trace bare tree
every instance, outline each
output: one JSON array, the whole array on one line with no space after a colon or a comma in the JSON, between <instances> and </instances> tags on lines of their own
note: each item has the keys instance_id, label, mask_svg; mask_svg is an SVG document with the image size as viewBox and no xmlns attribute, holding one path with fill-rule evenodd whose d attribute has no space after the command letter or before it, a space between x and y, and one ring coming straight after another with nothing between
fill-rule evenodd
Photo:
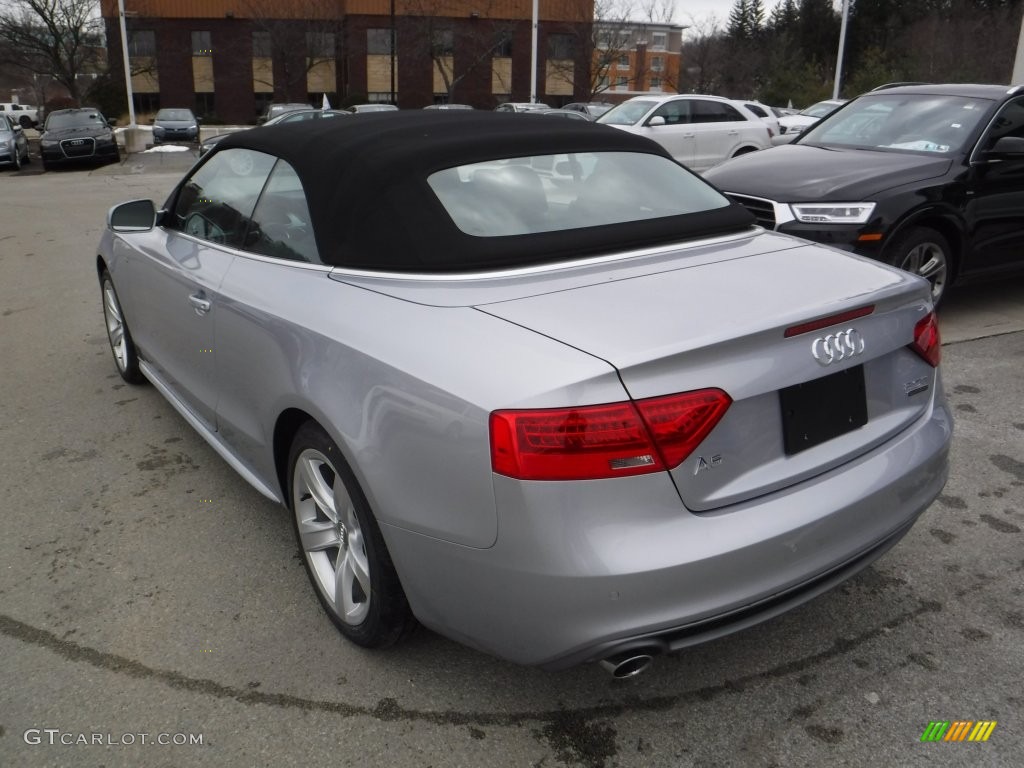
<instances>
[{"instance_id":1,"label":"bare tree","mask_svg":"<svg viewBox=\"0 0 1024 768\"><path fill-rule=\"evenodd\" d=\"M413 45L428 53L434 71L441 83L448 101L452 102L464 80L484 67L491 71L492 59L511 39L517 22L496 18L494 3L483 0L474 7L472 23L453 24L452 20L463 15L464 5L450 0L396 0L396 12L403 17L402 28L414 35ZM459 53L458 67L455 61L456 49Z\"/></svg>"},{"instance_id":2,"label":"bare tree","mask_svg":"<svg viewBox=\"0 0 1024 768\"><path fill-rule=\"evenodd\" d=\"M80 75L96 73L100 67L103 45L102 22L98 12L97 0L19 0L0 4L0 53L3 66L16 68L34 75L45 75L64 86L73 100L79 101L83 94L79 81Z\"/></svg>"},{"instance_id":3,"label":"bare tree","mask_svg":"<svg viewBox=\"0 0 1024 768\"><path fill-rule=\"evenodd\" d=\"M343 32L342 15L336 0L305 0L299 16L293 12L281 13L282 5L268 0L243 0L247 15L251 18L253 33L253 58L258 59L269 59L273 66L268 71L254 69L254 81L274 89L275 97L287 101L306 101L308 93L307 84L312 73L333 67L337 54L337 43ZM329 88L325 87L317 90L333 91L337 88L335 83Z\"/></svg>"},{"instance_id":4,"label":"bare tree","mask_svg":"<svg viewBox=\"0 0 1024 768\"><path fill-rule=\"evenodd\" d=\"M714 93L718 91L721 83L721 72L724 61L724 39L717 19L713 14L699 19L690 17L682 51L679 79L683 89L695 93Z\"/></svg>"}]
</instances>

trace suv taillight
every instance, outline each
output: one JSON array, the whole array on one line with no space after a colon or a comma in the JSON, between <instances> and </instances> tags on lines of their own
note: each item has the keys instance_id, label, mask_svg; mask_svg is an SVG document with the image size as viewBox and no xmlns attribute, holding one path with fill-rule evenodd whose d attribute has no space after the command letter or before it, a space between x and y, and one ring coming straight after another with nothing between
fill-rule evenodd
<instances>
[{"instance_id":1,"label":"suv taillight","mask_svg":"<svg viewBox=\"0 0 1024 768\"><path fill-rule=\"evenodd\" d=\"M497 473L524 480L584 480L642 474L675 468L695 449L721 419L733 400L723 390L706 389L662 397L602 405L536 410L505 410L493 412L490 417L490 433L492 468Z\"/></svg>"},{"instance_id":2,"label":"suv taillight","mask_svg":"<svg viewBox=\"0 0 1024 768\"><path fill-rule=\"evenodd\" d=\"M934 367L938 367L941 356L941 341L938 323L934 312L931 312L915 324L914 335L914 340L911 347L918 355Z\"/></svg>"}]
</instances>

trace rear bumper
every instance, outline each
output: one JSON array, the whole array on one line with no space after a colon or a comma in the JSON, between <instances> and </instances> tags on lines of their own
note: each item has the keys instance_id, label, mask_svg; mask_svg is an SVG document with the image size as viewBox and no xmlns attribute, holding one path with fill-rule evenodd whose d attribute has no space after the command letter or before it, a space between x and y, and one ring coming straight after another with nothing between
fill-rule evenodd
<instances>
[{"instance_id":1,"label":"rear bumper","mask_svg":"<svg viewBox=\"0 0 1024 768\"><path fill-rule=\"evenodd\" d=\"M701 515L680 510L678 495L667 474L582 483L524 483L496 475L494 481L499 513L499 537L491 549L470 549L388 526L383 531L415 614L428 628L514 662L557 669L639 646L673 650L733 632L781 613L838 584L880 556L905 533L945 486L952 420L940 391L931 410L898 436L849 464L776 493Z\"/></svg>"}]
</instances>

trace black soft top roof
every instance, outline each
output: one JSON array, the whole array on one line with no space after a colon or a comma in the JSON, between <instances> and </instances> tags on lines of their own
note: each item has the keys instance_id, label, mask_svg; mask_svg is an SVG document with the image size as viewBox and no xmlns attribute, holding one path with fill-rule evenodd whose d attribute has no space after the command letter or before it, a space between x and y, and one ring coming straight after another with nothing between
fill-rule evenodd
<instances>
[{"instance_id":1,"label":"black soft top roof","mask_svg":"<svg viewBox=\"0 0 1024 768\"><path fill-rule=\"evenodd\" d=\"M717 210L614 225L505 237L481 237L464 234L457 228L427 183L427 177L436 171L486 160L572 152L640 152L670 157L660 144L610 127L581 122L548 120L532 115L411 110L407 112L367 113L350 119L307 121L233 133L217 144L213 154L240 146L280 157L294 167L305 189L321 258L327 264L369 270L435 272L516 266L575 258L590 254L740 230L749 227L754 219L736 203Z\"/></svg>"}]
</instances>

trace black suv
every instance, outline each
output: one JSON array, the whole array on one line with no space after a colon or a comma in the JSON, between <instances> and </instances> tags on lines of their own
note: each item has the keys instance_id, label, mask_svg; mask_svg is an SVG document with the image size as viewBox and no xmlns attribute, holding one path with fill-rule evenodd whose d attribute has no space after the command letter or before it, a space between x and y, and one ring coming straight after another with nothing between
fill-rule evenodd
<instances>
[{"instance_id":1,"label":"black suv","mask_svg":"<svg viewBox=\"0 0 1024 768\"><path fill-rule=\"evenodd\" d=\"M800 135L793 143L732 159L706 172L705 177L750 210L765 227L859 253L911 271L930 279L936 304L952 282L1024 270L1024 86L946 84L893 87L870 92L851 101Z\"/></svg>"}]
</instances>

